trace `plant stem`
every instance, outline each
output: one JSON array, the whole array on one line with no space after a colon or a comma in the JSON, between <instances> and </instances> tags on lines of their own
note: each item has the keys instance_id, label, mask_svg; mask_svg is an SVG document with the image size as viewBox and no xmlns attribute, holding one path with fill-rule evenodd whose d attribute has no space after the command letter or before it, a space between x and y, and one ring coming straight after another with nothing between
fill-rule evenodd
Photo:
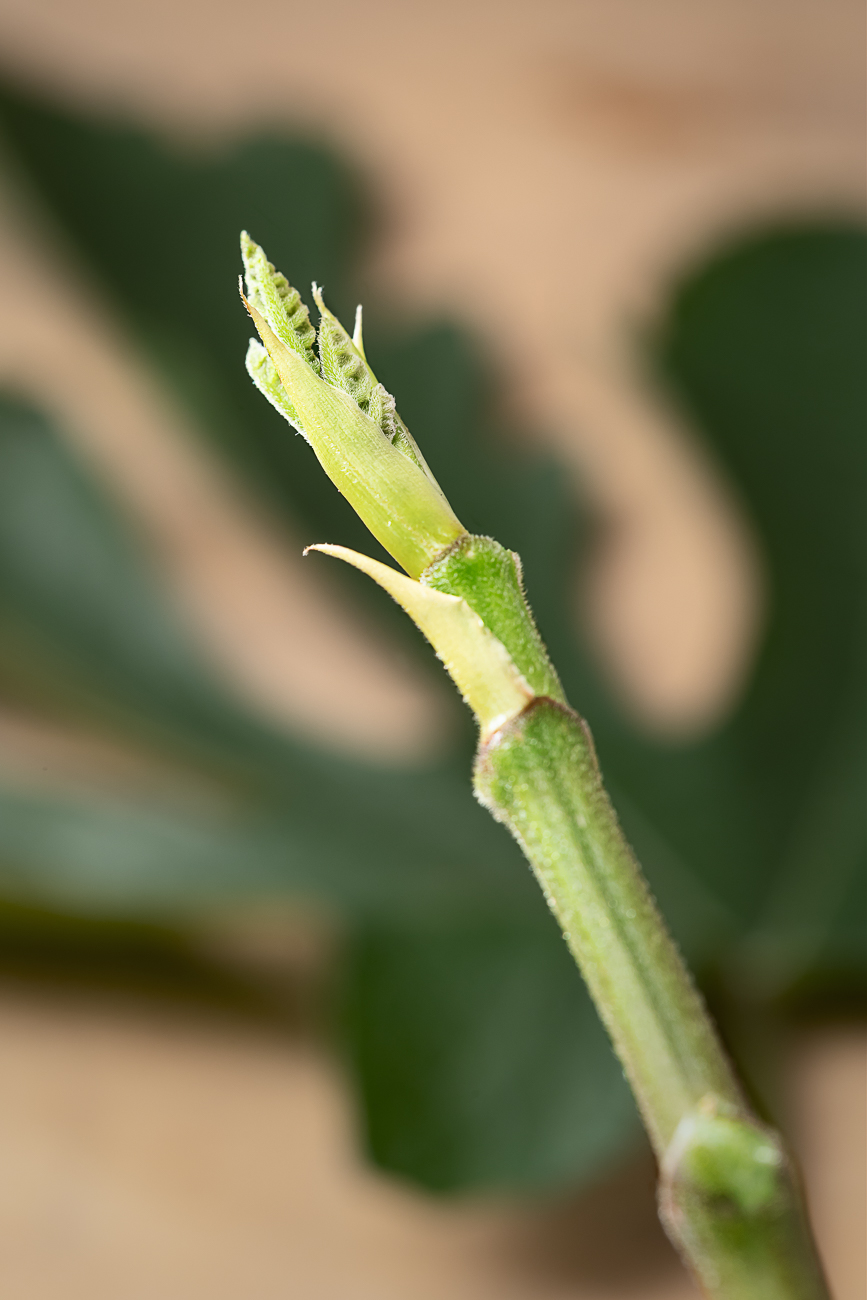
<instances>
[{"instance_id":1,"label":"plant stem","mask_svg":"<svg viewBox=\"0 0 867 1300\"><path fill-rule=\"evenodd\" d=\"M477 796L513 833L529 860L586 981L635 1094L660 1164L659 1204L664 1226L709 1296L719 1300L826 1300L827 1292L797 1186L779 1136L759 1123L749 1110L702 1001L666 929L604 791L588 727L567 705L539 697L481 744L474 773Z\"/></svg>"},{"instance_id":2,"label":"plant stem","mask_svg":"<svg viewBox=\"0 0 867 1300\"><path fill-rule=\"evenodd\" d=\"M311 444L327 473L408 576L342 547L317 546L361 568L393 594L431 641L479 721L481 737L475 772L477 796L518 838L564 931L635 1093L660 1164L660 1212L667 1231L706 1289L717 1300L824 1300L827 1295L799 1193L780 1139L751 1115L705 1008L654 904L602 785L589 730L569 706L525 599L519 558L490 538L471 535L457 519L364 355L359 322L352 339L316 296L323 316L318 358L311 352L311 326L299 297L248 236L242 238L250 311L265 348L252 342L248 363L253 382Z\"/></svg>"}]
</instances>

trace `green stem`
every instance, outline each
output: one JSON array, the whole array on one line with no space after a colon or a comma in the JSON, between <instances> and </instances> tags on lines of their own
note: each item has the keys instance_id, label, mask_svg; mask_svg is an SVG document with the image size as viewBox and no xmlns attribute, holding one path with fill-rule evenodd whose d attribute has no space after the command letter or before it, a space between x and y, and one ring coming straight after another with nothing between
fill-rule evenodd
<instances>
[{"instance_id":1,"label":"green stem","mask_svg":"<svg viewBox=\"0 0 867 1300\"><path fill-rule=\"evenodd\" d=\"M539 697L480 746L474 784L480 800L512 831L528 858L579 965L629 1079L660 1163L660 1210L666 1229L710 1296L724 1300L822 1300L827 1294L797 1187L779 1136L761 1125L750 1112L701 999L658 912L603 787L588 727L568 706Z\"/></svg>"},{"instance_id":2,"label":"green stem","mask_svg":"<svg viewBox=\"0 0 867 1300\"><path fill-rule=\"evenodd\" d=\"M474 780L480 800L515 834L535 872L587 982L625 1068L657 1153L664 1155L684 1115L710 1093L738 1112L745 1103L695 988L667 932L603 788L588 728L570 709L546 699L538 699L480 748Z\"/></svg>"},{"instance_id":3,"label":"green stem","mask_svg":"<svg viewBox=\"0 0 867 1300\"><path fill-rule=\"evenodd\" d=\"M750 1111L706 1009L658 911L603 786L587 723L569 708L524 598L518 558L490 539L466 535L422 574L421 583L465 599L505 646L536 696L526 707L481 740L475 768L475 790L481 802L512 832L527 856L584 977L626 1073L660 1163L659 1206L665 1228L709 1296L719 1300L827 1300L827 1292L797 1183L780 1137L760 1123Z\"/></svg>"}]
</instances>

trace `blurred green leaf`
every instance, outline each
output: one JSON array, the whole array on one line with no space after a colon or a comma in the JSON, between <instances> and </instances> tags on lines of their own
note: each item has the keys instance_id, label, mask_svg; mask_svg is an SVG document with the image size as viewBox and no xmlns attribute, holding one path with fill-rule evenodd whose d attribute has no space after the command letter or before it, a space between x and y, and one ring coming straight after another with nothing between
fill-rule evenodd
<instances>
[{"instance_id":1,"label":"blurred green leaf","mask_svg":"<svg viewBox=\"0 0 867 1300\"><path fill-rule=\"evenodd\" d=\"M851 901L863 894L865 775L867 771L867 678L867 561L863 506L867 459L867 245L863 228L843 223L744 236L679 286L652 350L657 365L706 437L762 538L769 573L770 607L766 637L749 691L726 730L753 824L751 860L762 885L756 922L768 941L768 958L783 965L767 978L785 982L828 960L838 963L837 942L851 927ZM865 956L863 944L848 953L863 972Z\"/></svg>"},{"instance_id":2,"label":"blurred green leaf","mask_svg":"<svg viewBox=\"0 0 867 1300\"><path fill-rule=\"evenodd\" d=\"M383 1166L440 1191L480 1186L544 1190L588 1178L630 1147L640 1136L637 1114L621 1070L571 955L551 918L548 931L528 936L525 929L493 924L364 929L350 947L346 974L348 1039L365 1114L367 1141L372 1157Z\"/></svg>"},{"instance_id":3,"label":"blurred green leaf","mask_svg":"<svg viewBox=\"0 0 867 1300\"><path fill-rule=\"evenodd\" d=\"M7 791L0 826L4 889L72 908L179 913L219 900L283 893L326 901L354 928L344 975L347 1042L361 1089L369 1145L379 1163L435 1188L550 1185L581 1178L622 1149L633 1124L630 1099L573 968L513 844L470 800L468 733L437 771L398 773L333 759L251 719L207 679L130 533L45 424L33 448L21 450L23 412L7 409L0 453L9 485L0 519L0 665L7 697L85 718L209 777L222 792L219 809ZM863 232L842 225L749 236L685 277L648 349L652 365L678 395L749 512L770 561L771 607L758 669L734 715L712 735L685 745L644 736L624 714L571 626L568 580L579 529L555 468L498 449L492 457L483 368L464 335L445 325L388 334L366 313L366 349L465 523L521 551L533 605L570 697L590 720L615 803L677 937L697 967L738 964L759 991L852 977L864 968L855 917L860 912L863 766L863 591L858 506L863 476ZM71 247L94 274L213 443L232 454L272 504L300 519L310 535L371 551L369 540L305 448L255 393L242 368L247 326L234 297L236 230L246 225L297 282L323 277L340 313L351 304L348 277L360 210L351 176L325 152L270 137L204 155L159 142L135 129L73 116L9 89L0 94L0 121L23 174L46 200ZM345 588L399 626L388 597L346 575ZM407 647L421 648L410 629L400 626Z\"/></svg>"},{"instance_id":4,"label":"blurred green leaf","mask_svg":"<svg viewBox=\"0 0 867 1300\"><path fill-rule=\"evenodd\" d=\"M295 891L365 914L490 907L542 913L518 851L469 797L460 764L417 772L369 767L308 747L248 716L209 680L130 532L47 420L19 403L0 399L0 687L6 699L117 733L149 756L207 781L205 808L194 784L186 798L179 780L175 805L161 808L152 795L143 808L119 800L10 796L0 826L0 850L7 863L26 863L15 875L18 889L99 908L200 907L208 895L260 896L265 891ZM421 844L417 826L433 818Z\"/></svg>"}]
</instances>

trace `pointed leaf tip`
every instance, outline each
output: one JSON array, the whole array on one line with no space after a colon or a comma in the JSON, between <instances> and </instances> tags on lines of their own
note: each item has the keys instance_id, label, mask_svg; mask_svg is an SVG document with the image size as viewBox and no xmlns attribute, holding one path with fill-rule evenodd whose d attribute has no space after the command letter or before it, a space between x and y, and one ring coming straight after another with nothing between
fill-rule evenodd
<instances>
[{"instance_id":1,"label":"pointed leaf tip","mask_svg":"<svg viewBox=\"0 0 867 1300\"><path fill-rule=\"evenodd\" d=\"M431 644L457 686L463 698L476 714L484 738L522 711L535 696L504 647L463 599L436 591L371 558L344 547L326 544L315 544L305 548L304 555L314 550L341 559L364 572L385 589L410 616Z\"/></svg>"},{"instance_id":2,"label":"pointed leaf tip","mask_svg":"<svg viewBox=\"0 0 867 1300\"><path fill-rule=\"evenodd\" d=\"M240 241L247 288L246 298L261 314L276 337L285 345L302 357L315 372L319 373L320 365L314 350L316 332L309 318L309 312L299 293L267 258L263 250L246 232L242 232Z\"/></svg>"}]
</instances>

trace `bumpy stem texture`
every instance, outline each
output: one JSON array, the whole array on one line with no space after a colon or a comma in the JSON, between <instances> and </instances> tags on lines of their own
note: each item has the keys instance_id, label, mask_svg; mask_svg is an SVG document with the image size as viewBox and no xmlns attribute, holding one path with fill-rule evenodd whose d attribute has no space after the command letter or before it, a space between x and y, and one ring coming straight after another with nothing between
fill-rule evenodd
<instances>
[{"instance_id":1,"label":"bumpy stem texture","mask_svg":"<svg viewBox=\"0 0 867 1300\"><path fill-rule=\"evenodd\" d=\"M683 1116L710 1093L739 1111L743 1100L697 993L668 934L617 820L601 781L589 729L569 708L541 697L499 731L479 751L474 781L479 798L512 831L529 859L593 995L626 1070L657 1152L664 1154Z\"/></svg>"},{"instance_id":2,"label":"bumpy stem texture","mask_svg":"<svg viewBox=\"0 0 867 1300\"><path fill-rule=\"evenodd\" d=\"M539 697L480 746L474 783L480 801L512 831L528 858L586 980L629 1079L660 1162L660 1209L666 1228L710 1296L722 1300L820 1300L827 1295L798 1192L779 1138L752 1117L700 998L658 912L603 787L590 735L584 721L559 701Z\"/></svg>"}]
</instances>

